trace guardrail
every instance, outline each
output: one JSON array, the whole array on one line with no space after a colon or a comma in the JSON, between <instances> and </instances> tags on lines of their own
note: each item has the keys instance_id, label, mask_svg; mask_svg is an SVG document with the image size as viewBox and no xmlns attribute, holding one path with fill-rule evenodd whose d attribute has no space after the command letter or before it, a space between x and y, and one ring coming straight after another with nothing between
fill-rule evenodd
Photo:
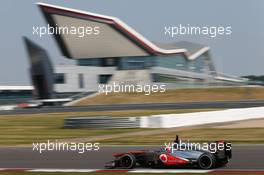
<instances>
[{"instance_id":1,"label":"guardrail","mask_svg":"<svg viewBox=\"0 0 264 175\"><path fill-rule=\"evenodd\" d=\"M139 128L140 126L140 122L139 118L135 117L118 118L114 118L109 116L96 116L92 117L78 117L66 118L64 121L64 127L67 128Z\"/></svg>"}]
</instances>

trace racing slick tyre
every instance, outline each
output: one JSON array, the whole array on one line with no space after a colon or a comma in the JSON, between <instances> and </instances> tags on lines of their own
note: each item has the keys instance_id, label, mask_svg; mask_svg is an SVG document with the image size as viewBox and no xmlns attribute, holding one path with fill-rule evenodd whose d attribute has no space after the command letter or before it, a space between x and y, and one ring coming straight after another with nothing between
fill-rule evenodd
<instances>
[{"instance_id":1,"label":"racing slick tyre","mask_svg":"<svg viewBox=\"0 0 264 175\"><path fill-rule=\"evenodd\" d=\"M136 159L134 155L130 154L125 154L121 157L120 158L119 163L119 167L122 168L127 169L131 169L135 167L136 165Z\"/></svg>"},{"instance_id":2,"label":"racing slick tyre","mask_svg":"<svg viewBox=\"0 0 264 175\"><path fill-rule=\"evenodd\" d=\"M198 160L198 167L202 169L210 169L215 167L216 163L216 161L215 156L209 153L205 153L201 155Z\"/></svg>"}]
</instances>

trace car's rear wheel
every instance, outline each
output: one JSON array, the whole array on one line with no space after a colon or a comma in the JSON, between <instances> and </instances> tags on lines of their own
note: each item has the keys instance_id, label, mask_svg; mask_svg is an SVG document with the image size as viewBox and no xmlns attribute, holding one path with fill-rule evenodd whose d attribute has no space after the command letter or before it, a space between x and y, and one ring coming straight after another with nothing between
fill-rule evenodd
<instances>
[{"instance_id":1,"label":"car's rear wheel","mask_svg":"<svg viewBox=\"0 0 264 175\"><path fill-rule=\"evenodd\" d=\"M131 169L135 167L136 163L136 159L134 155L130 154L126 154L124 155L120 158L119 163L120 168L129 169Z\"/></svg>"},{"instance_id":2,"label":"car's rear wheel","mask_svg":"<svg viewBox=\"0 0 264 175\"><path fill-rule=\"evenodd\" d=\"M198 164L199 168L204 169L210 169L214 167L215 165L215 158L212 154L206 153L205 153L201 155L198 160Z\"/></svg>"}]
</instances>

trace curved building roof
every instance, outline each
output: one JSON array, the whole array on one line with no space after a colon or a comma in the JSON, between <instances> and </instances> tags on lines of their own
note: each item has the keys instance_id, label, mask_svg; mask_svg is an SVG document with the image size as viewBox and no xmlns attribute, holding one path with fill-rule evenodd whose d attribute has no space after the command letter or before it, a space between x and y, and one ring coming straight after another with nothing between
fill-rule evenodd
<instances>
[{"instance_id":1,"label":"curved building roof","mask_svg":"<svg viewBox=\"0 0 264 175\"><path fill-rule=\"evenodd\" d=\"M50 26L57 27L67 27L69 30L72 26L76 28L81 27L91 26L92 28L99 27L100 34L86 35L83 37L67 33L54 34L56 40L64 56L74 59L79 59L111 57L136 56L162 55L166 55L182 53L189 59L194 59L209 49L208 47L196 47L192 48L193 45L188 48L188 44L184 43L166 44L164 45L152 43L140 34L116 17L107 16L63 7L41 3L38 4L46 20Z\"/></svg>"},{"instance_id":2,"label":"curved building roof","mask_svg":"<svg viewBox=\"0 0 264 175\"><path fill-rule=\"evenodd\" d=\"M169 43L155 43L157 46L168 49L177 49L175 48L182 49L186 49L185 54L189 60L193 60L198 57L205 52L210 50L211 49L207 46L204 46L204 45L191 42L185 41L179 41L181 42Z\"/></svg>"}]
</instances>

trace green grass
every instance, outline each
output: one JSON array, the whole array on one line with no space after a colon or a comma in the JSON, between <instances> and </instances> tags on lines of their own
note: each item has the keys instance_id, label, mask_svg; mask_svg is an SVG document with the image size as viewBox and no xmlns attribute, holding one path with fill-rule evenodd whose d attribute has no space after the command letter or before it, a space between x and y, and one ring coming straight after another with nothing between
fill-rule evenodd
<instances>
[{"instance_id":1,"label":"green grass","mask_svg":"<svg viewBox=\"0 0 264 175\"><path fill-rule=\"evenodd\" d=\"M82 100L75 103L76 106L80 106L100 104L118 104L153 103L174 103L185 102L218 101L230 101L253 100L264 100L264 87L226 87L224 88L202 88L196 89L192 88L188 89L180 89L168 90L163 93L153 93L150 95L144 95L144 93L118 93L100 94L96 96L86 98Z\"/></svg>"},{"instance_id":2,"label":"green grass","mask_svg":"<svg viewBox=\"0 0 264 175\"><path fill-rule=\"evenodd\" d=\"M15 145L31 144L34 142L38 142L56 139L60 139L79 138L93 136L106 135L118 133L134 132L144 130L142 129L63 129L64 121L65 117L80 116L88 116L109 115L115 117L136 116L157 114L176 113L192 112L201 111L207 111L205 110L134 110L132 111L96 112L63 113L38 114L24 115L16 115L0 116L0 146Z\"/></svg>"}]
</instances>

